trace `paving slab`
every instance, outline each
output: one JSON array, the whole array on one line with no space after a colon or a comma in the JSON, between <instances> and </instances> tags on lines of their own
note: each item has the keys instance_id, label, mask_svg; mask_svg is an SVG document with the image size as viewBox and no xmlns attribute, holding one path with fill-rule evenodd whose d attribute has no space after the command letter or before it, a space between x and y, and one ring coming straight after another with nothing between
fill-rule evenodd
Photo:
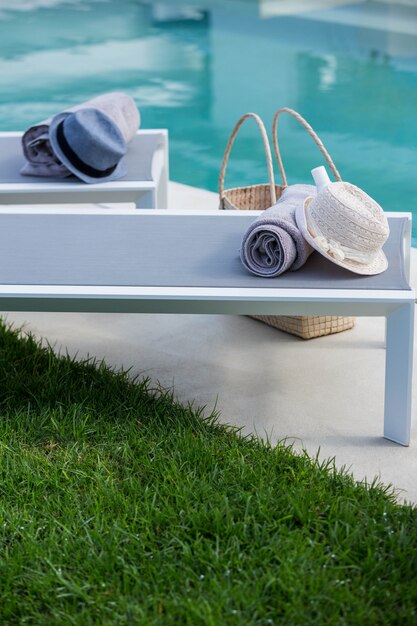
<instances>
[{"instance_id":1,"label":"paving slab","mask_svg":"<svg viewBox=\"0 0 417 626\"><path fill-rule=\"evenodd\" d=\"M131 368L132 375L147 376L164 387L172 388L180 401L206 407L206 414L216 408L221 421L241 427L243 433L255 433L274 442L287 438L298 449L305 448L311 456L318 454L322 459L334 457L338 467L347 466L356 479L372 481L377 475L385 484L392 484L398 491L399 500L417 503L417 400L415 390L411 446L403 447L383 439L384 342L385 322L383 318L357 318L355 329L335 335L307 341L288 335L251 318L240 316L35 313L8 313L6 319L18 326L22 326L51 343L56 350L80 357L94 356L117 368ZM170 207L182 208L217 208L217 195L171 182L169 194ZM417 284L417 250L412 250L413 284Z\"/></svg>"}]
</instances>

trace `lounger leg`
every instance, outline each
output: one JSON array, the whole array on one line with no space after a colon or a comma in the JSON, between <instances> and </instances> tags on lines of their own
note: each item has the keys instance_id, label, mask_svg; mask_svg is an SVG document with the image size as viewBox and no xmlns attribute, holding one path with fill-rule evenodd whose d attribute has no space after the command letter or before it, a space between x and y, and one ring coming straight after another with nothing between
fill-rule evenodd
<instances>
[{"instance_id":1,"label":"lounger leg","mask_svg":"<svg viewBox=\"0 0 417 626\"><path fill-rule=\"evenodd\" d=\"M409 445L410 439L411 415L412 383L413 354L414 316L414 301L402 306L387 316L386 335L386 356L385 389L384 432L384 437L402 445Z\"/></svg>"}]
</instances>

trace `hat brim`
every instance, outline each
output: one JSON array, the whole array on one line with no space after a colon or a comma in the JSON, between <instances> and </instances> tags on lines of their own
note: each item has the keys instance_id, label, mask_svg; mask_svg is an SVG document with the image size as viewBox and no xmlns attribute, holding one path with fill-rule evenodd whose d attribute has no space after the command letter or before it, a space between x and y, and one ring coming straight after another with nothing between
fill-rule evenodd
<instances>
[{"instance_id":1,"label":"hat brim","mask_svg":"<svg viewBox=\"0 0 417 626\"><path fill-rule=\"evenodd\" d=\"M123 178L127 173L127 166L125 156L121 159L111 174L105 177L92 177L77 169L68 159L63 152L57 140L57 128L62 121L72 113L70 112L65 112L57 115L52 119L49 128L49 139L53 150L56 156L67 169L78 178L87 183L103 183Z\"/></svg>"},{"instance_id":2,"label":"hat brim","mask_svg":"<svg viewBox=\"0 0 417 626\"><path fill-rule=\"evenodd\" d=\"M371 263L367 264L363 264L356 261L347 259L341 260L336 259L321 247L315 238L311 234L307 227L306 210L313 198L309 197L302 204L297 207L295 215L297 225L304 239L318 252L329 261L343 268L360 275L375 275L384 272L388 266L388 261L384 253L381 249Z\"/></svg>"}]
</instances>

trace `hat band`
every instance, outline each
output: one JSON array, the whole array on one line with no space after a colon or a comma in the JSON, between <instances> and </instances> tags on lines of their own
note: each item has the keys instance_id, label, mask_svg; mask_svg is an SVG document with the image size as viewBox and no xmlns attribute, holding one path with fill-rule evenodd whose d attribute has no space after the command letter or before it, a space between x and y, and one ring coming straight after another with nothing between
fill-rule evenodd
<instances>
[{"instance_id":1,"label":"hat band","mask_svg":"<svg viewBox=\"0 0 417 626\"><path fill-rule=\"evenodd\" d=\"M64 155L76 169L88 176L96 178L102 178L110 175L115 171L117 164L104 170L99 170L89 165L80 159L68 143L64 133L64 120L57 126L56 135L58 143Z\"/></svg>"},{"instance_id":2,"label":"hat band","mask_svg":"<svg viewBox=\"0 0 417 626\"><path fill-rule=\"evenodd\" d=\"M371 253L365 253L343 245L339 242L333 239L325 237L318 227L316 223L309 213L307 213L306 218L307 227L315 242L322 250L331 256L337 261L351 260L359 263L368 265L373 262L380 252Z\"/></svg>"}]
</instances>

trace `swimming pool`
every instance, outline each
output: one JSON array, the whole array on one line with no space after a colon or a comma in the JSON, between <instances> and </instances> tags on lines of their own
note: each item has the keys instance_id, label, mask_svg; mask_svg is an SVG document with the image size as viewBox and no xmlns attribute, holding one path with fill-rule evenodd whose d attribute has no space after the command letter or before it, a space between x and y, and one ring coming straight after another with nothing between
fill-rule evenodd
<instances>
[{"instance_id":1,"label":"swimming pool","mask_svg":"<svg viewBox=\"0 0 417 626\"><path fill-rule=\"evenodd\" d=\"M197 0L157 2L134 0L0 0L0 130L24 130L29 124L101 92L117 89L133 94L142 115L142 127L167 127L170 135L171 179L216 191L219 169L228 135L239 116L248 111L258 111L269 129L275 109L284 106L295 108L312 124L323 140L344 178L363 188L387 210L417 210L417 2L342 2L338 0ZM310 138L293 119L281 120L281 145L289 182L310 182L310 169L323 161ZM227 173L227 187L266 181L263 148L254 123L249 123L237 140ZM417 223L415 219L413 244L417 245Z\"/></svg>"}]
</instances>

